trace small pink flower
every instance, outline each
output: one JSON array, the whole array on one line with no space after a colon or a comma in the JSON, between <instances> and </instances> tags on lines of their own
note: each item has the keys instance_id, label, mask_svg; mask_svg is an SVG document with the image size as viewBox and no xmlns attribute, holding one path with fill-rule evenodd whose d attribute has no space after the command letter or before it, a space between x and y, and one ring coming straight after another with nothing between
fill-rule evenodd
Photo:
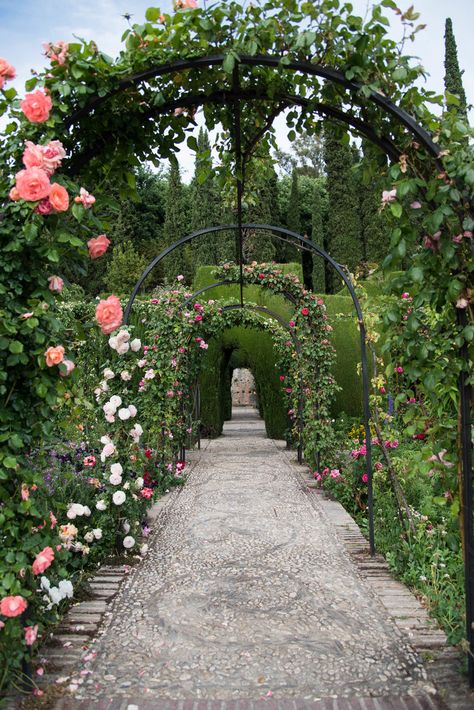
<instances>
[{"instance_id":1,"label":"small pink flower","mask_svg":"<svg viewBox=\"0 0 474 710\"><path fill-rule=\"evenodd\" d=\"M41 552L37 554L32 566L32 570L35 575L41 574L48 568L49 568L54 559L54 550L50 547L45 547Z\"/></svg>"},{"instance_id":2,"label":"small pink flower","mask_svg":"<svg viewBox=\"0 0 474 710\"><path fill-rule=\"evenodd\" d=\"M198 314L194 317L194 321L197 322L202 321L202 315Z\"/></svg>"},{"instance_id":3,"label":"small pink flower","mask_svg":"<svg viewBox=\"0 0 474 710\"><path fill-rule=\"evenodd\" d=\"M27 485L28 484L23 483L21 487L21 497L23 501L24 501L28 500L30 496L29 489Z\"/></svg>"},{"instance_id":4,"label":"small pink flower","mask_svg":"<svg viewBox=\"0 0 474 710\"><path fill-rule=\"evenodd\" d=\"M462 297L458 299L456 303L456 307L459 309L466 309L468 306L468 301L466 298Z\"/></svg>"},{"instance_id":5,"label":"small pink flower","mask_svg":"<svg viewBox=\"0 0 474 710\"><path fill-rule=\"evenodd\" d=\"M38 626L37 624L33 626L26 626L24 629L25 639L26 645L31 646L36 641L38 630Z\"/></svg>"},{"instance_id":6,"label":"small pink flower","mask_svg":"<svg viewBox=\"0 0 474 710\"><path fill-rule=\"evenodd\" d=\"M20 616L27 607L27 602L22 596L18 595L16 596L8 596L1 599L0 604L0 614L7 617L12 618L18 616Z\"/></svg>"},{"instance_id":7,"label":"small pink flower","mask_svg":"<svg viewBox=\"0 0 474 710\"><path fill-rule=\"evenodd\" d=\"M382 206L383 206L388 203L395 201L397 196L397 191L395 187L394 189L387 191L383 191L382 194Z\"/></svg>"},{"instance_id":8,"label":"small pink flower","mask_svg":"<svg viewBox=\"0 0 474 710\"><path fill-rule=\"evenodd\" d=\"M459 234L452 237L452 242L455 243L462 243L463 239L463 234Z\"/></svg>"},{"instance_id":9,"label":"small pink flower","mask_svg":"<svg viewBox=\"0 0 474 710\"><path fill-rule=\"evenodd\" d=\"M422 206L420 202L419 201L415 201L411 203L410 206L413 209L421 209Z\"/></svg>"},{"instance_id":10,"label":"small pink flower","mask_svg":"<svg viewBox=\"0 0 474 710\"><path fill-rule=\"evenodd\" d=\"M88 455L90 456L86 456L83 461L83 465L87 467L94 467L96 464L96 457L92 455Z\"/></svg>"},{"instance_id":11,"label":"small pink flower","mask_svg":"<svg viewBox=\"0 0 474 710\"><path fill-rule=\"evenodd\" d=\"M402 292L401 298L404 300L410 299L410 294L408 292L404 292L403 294Z\"/></svg>"},{"instance_id":12,"label":"small pink flower","mask_svg":"<svg viewBox=\"0 0 474 710\"><path fill-rule=\"evenodd\" d=\"M176 277L179 282L183 281L184 279L184 275L181 274Z\"/></svg>"},{"instance_id":13,"label":"small pink flower","mask_svg":"<svg viewBox=\"0 0 474 710\"><path fill-rule=\"evenodd\" d=\"M366 473L365 472L362 476L362 482L367 483L368 481L368 474Z\"/></svg>"},{"instance_id":14,"label":"small pink flower","mask_svg":"<svg viewBox=\"0 0 474 710\"><path fill-rule=\"evenodd\" d=\"M35 315L34 314L33 312L29 312L22 314L21 318L27 319Z\"/></svg>"},{"instance_id":15,"label":"small pink flower","mask_svg":"<svg viewBox=\"0 0 474 710\"><path fill-rule=\"evenodd\" d=\"M81 202L85 209L90 209L95 202L96 198L86 190L82 186L80 189L80 194L74 198L75 203L80 204Z\"/></svg>"},{"instance_id":16,"label":"small pink flower","mask_svg":"<svg viewBox=\"0 0 474 710\"><path fill-rule=\"evenodd\" d=\"M383 468L383 467L382 463L378 462L374 465L375 470L382 470Z\"/></svg>"},{"instance_id":17,"label":"small pink flower","mask_svg":"<svg viewBox=\"0 0 474 710\"><path fill-rule=\"evenodd\" d=\"M59 373L61 377L66 377L70 375L75 368L75 363L72 361L68 359L64 359L62 362L62 366Z\"/></svg>"},{"instance_id":18,"label":"small pink flower","mask_svg":"<svg viewBox=\"0 0 474 710\"><path fill-rule=\"evenodd\" d=\"M63 290L64 284L64 282L62 278L56 275L55 275L48 277L49 288L52 292L56 292L59 293Z\"/></svg>"},{"instance_id":19,"label":"small pink flower","mask_svg":"<svg viewBox=\"0 0 474 710\"><path fill-rule=\"evenodd\" d=\"M399 366L395 367L395 372L399 374L402 374L404 372L404 368L402 366Z\"/></svg>"},{"instance_id":20,"label":"small pink flower","mask_svg":"<svg viewBox=\"0 0 474 710\"><path fill-rule=\"evenodd\" d=\"M50 528L53 530L57 523L57 519L51 510L49 513L50 521Z\"/></svg>"},{"instance_id":21,"label":"small pink flower","mask_svg":"<svg viewBox=\"0 0 474 710\"><path fill-rule=\"evenodd\" d=\"M290 328L294 328L295 326L295 322L292 320L290 320L289 323Z\"/></svg>"}]
</instances>

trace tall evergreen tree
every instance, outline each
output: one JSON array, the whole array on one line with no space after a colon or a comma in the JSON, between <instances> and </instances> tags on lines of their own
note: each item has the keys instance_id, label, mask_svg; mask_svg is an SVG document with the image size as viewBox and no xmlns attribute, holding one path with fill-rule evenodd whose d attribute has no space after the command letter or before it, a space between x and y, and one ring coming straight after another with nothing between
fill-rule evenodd
<instances>
[{"instance_id":1,"label":"tall evergreen tree","mask_svg":"<svg viewBox=\"0 0 474 710\"><path fill-rule=\"evenodd\" d=\"M220 222L216 197L216 190L213 176L210 170L212 168L211 147L207 131L201 127L199 133L197 142L198 148L195 166L195 172L191 187L192 200L191 219L191 227L193 231L216 225ZM196 267L202 265L215 265L219 263L219 235L211 234L199 238L191 243L192 262Z\"/></svg>"},{"instance_id":2,"label":"tall evergreen tree","mask_svg":"<svg viewBox=\"0 0 474 710\"><path fill-rule=\"evenodd\" d=\"M301 234L302 229L301 222L301 209L298 173L296 167L294 167L291 174L291 186L286 213L286 227L292 231ZM284 246L282 253L282 262L295 262L300 260L300 253L294 245L289 243Z\"/></svg>"},{"instance_id":3,"label":"tall evergreen tree","mask_svg":"<svg viewBox=\"0 0 474 710\"><path fill-rule=\"evenodd\" d=\"M165 210L165 219L163 229L163 248L170 245L184 235L183 192L183 187L181 181L179 166L177 162L172 160L168 177L168 183ZM168 255L163 262L164 275L167 280L172 282L177 275L186 273L186 263L184 249L180 246Z\"/></svg>"},{"instance_id":4,"label":"tall evergreen tree","mask_svg":"<svg viewBox=\"0 0 474 710\"><path fill-rule=\"evenodd\" d=\"M356 169L356 176L358 185L360 212L361 240L361 260L366 264L381 264L388 253L390 240L390 230L387 220L387 213L380 210L380 198L383 188L382 174L387 162L385 156L369 142L363 141L362 145L363 151L363 157Z\"/></svg>"},{"instance_id":5,"label":"tall evergreen tree","mask_svg":"<svg viewBox=\"0 0 474 710\"><path fill-rule=\"evenodd\" d=\"M467 118L467 102L462 80L462 71L460 70L457 53L457 47L451 19L447 18L445 24L445 57L444 61L445 71L445 75L444 80L445 88L448 92L457 96L460 101L460 106L458 107L452 105L448 106L450 110L456 109Z\"/></svg>"},{"instance_id":6,"label":"tall evergreen tree","mask_svg":"<svg viewBox=\"0 0 474 710\"><path fill-rule=\"evenodd\" d=\"M313 195L312 230L311 239L317 245L325 249L324 237L325 229L324 231L325 219L327 216L327 196L321 180L314 182ZM326 293L325 263L322 258L315 255L313 258L313 271L312 275L313 281L313 290L318 293Z\"/></svg>"},{"instance_id":7,"label":"tall evergreen tree","mask_svg":"<svg viewBox=\"0 0 474 710\"><path fill-rule=\"evenodd\" d=\"M328 251L334 259L353 271L361 259L361 247L358 196L353 168L353 155L348 142L344 142L344 130L338 125L331 123L327 123L325 129L324 151L327 179L328 205L327 236ZM332 269L326 267L326 284L328 293L333 293L340 288L339 279Z\"/></svg>"}]
</instances>

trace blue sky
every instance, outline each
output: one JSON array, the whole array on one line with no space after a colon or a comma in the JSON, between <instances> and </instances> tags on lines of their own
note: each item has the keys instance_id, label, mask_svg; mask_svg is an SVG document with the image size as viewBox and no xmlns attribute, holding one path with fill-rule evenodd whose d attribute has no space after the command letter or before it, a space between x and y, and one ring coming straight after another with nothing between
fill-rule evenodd
<instances>
[{"instance_id":1,"label":"blue sky","mask_svg":"<svg viewBox=\"0 0 474 710\"><path fill-rule=\"evenodd\" d=\"M102 51L115 57L120 48L120 37L128 25L122 15L127 12L133 15L132 22L142 22L147 6L159 6L166 11L170 9L171 0L160 3L146 0L0 0L0 54L16 67L18 76L14 84L20 92L32 68L38 69L44 66L46 60L42 55L42 42L60 40L72 41L74 35L95 40ZM456 37L461 68L465 70L463 79L468 101L474 104L474 42L472 38L472 28L474 24L474 0L412 0L400 0L399 5L404 10L413 2L416 10L423 14L419 21L427 24L427 29L418 34L415 42L406 44L406 52L418 56L429 75L427 87L437 92L443 92L443 46L444 24L446 16L452 17ZM182 160L187 179L192 168L192 158L184 151ZM360 14L364 14L368 0L353 0L354 10ZM278 127L278 139L286 150L288 145L283 128ZM397 37L400 31L395 17L393 23L393 36Z\"/></svg>"}]
</instances>

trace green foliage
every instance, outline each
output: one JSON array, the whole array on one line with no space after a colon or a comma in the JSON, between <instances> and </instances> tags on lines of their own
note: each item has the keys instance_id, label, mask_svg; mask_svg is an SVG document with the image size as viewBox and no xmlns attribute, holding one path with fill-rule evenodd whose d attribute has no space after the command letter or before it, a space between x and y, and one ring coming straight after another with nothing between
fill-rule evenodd
<instances>
[{"instance_id":1,"label":"green foliage","mask_svg":"<svg viewBox=\"0 0 474 710\"><path fill-rule=\"evenodd\" d=\"M462 73L459 66L456 42L451 18L446 18L445 25L445 53L444 62L445 72L444 83L446 92L458 98L460 104L451 103L448 107L448 109L459 113L463 118L467 119L467 103L466 96L462 81Z\"/></svg>"},{"instance_id":2,"label":"green foliage","mask_svg":"<svg viewBox=\"0 0 474 710\"><path fill-rule=\"evenodd\" d=\"M325 226L327 219L327 194L321 180L314 183L313 194L313 205L311 219L311 238L314 243L324 249L326 249L325 240ZM326 294L326 265L323 258L313 254L313 271L312 275L313 289L316 293Z\"/></svg>"},{"instance_id":3,"label":"green foliage","mask_svg":"<svg viewBox=\"0 0 474 710\"><path fill-rule=\"evenodd\" d=\"M171 162L170 170L168 176L168 181L165 212L165 219L163 229L163 237L162 248L169 246L179 239L185 236L185 225L183 209L183 192L178 164L175 160ZM185 274L189 276L189 269L186 268L185 254L182 248L175 250L165 257L162 267L164 269L168 279L172 281L179 275Z\"/></svg>"},{"instance_id":4,"label":"green foliage","mask_svg":"<svg viewBox=\"0 0 474 710\"><path fill-rule=\"evenodd\" d=\"M112 258L107 266L106 279L107 289L117 294L130 294L135 284L145 268L147 263L145 258L137 252L132 242L123 242L113 248Z\"/></svg>"}]
</instances>

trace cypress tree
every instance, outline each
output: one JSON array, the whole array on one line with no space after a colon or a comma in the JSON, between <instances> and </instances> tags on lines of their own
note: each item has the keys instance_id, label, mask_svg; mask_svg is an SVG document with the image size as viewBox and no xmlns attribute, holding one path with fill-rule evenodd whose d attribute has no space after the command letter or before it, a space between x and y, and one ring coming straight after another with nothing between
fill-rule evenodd
<instances>
[{"instance_id":1,"label":"cypress tree","mask_svg":"<svg viewBox=\"0 0 474 710\"><path fill-rule=\"evenodd\" d=\"M462 73L459 66L456 43L451 19L447 18L445 24L445 57L444 61L445 71L445 75L444 80L445 88L448 92L457 96L460 101L460 106L449 105L449 110L455 110L467 117L467 102L462 80Z\"/></svg>"},{"instance_id":2,"label":"cypress tree","mask_svg":"<svg viewBox=\"0 0 474 710\"><path fill-rule=\"evenodd\" d=\"M353 155L348 142L344 142L344 130L336 124L328 123L325 128L324 155L327 178L328 206L327 235L328 252L338 262L353 271L361 259L360 223L358 211L359 207L356 183L353 172ZM340 287L339 279L332 269L326 268L326 284L328 293L335 293Z\"/></svg>"},{"instance_id":3,"label":"cypress tree","mask_svg":"<svg viewBox=\"0 0 474 710\"><path fill-rule=\"evenodd\" d=\"M201 127L199 133L197 142L198 148L195 167L195 172L191 188L192 199L191 222L191 230L193 231L218 224L219 218L216 201L216 192L213 175L210 171L212 167L211 148L207 131ZM196 267L202 265L217 265L219 260L218 247L219 235L211 234L199 238L190 245L193 263Z\"/></svg>"},{"instance_id":4,"label":"cypress tree","mask_svg":"<svg viewBox=\"0 0 474 710\"><path fill-rule=\"evenodd\" d=\"M124 294L129 294L145 268L147 261L145 257L137 251L134 245L131 241L124 241L114 247L111 259L107 266L106 277L107 286L113 293Z\"/></svg>"},{"instance_id":5,"label":"cypress tree","mask_svg":"<svg viewBox=\"0 0 474 710\"><path fill-rule=\"evenodd\" d=\"M178 162L172 160L168 177L168 184L166 200L165 217L163 229L163 248L170 245L180 238L184 235L183 192ZM186 270L185 266L186 264L184 251L183 247L179 247L166 257L163 263L164 269L164 274L168 281L174 281L177 275L184 274Z\"/></svg>"},{"instance_id":6,"label":"cypress tree","mask_svg":"<svg viewBox=\"0 0 474 710\"><path fill-rule=\"evenodd\" d=\"M319 180L314 183L313 198L312 225L311 240L320 247L325 248L324 239L324 235L325 207L324 203L327 200L322 182ZM312 274L314 291L318 293L326 293L325 262L321 257L313 255L313 272Z\"/></svg>"},{"instance_id":7,"label":"cypress tree","mask_svg":"<svg viewBox=\"0 0 474 710\"><path fill-rule=\"evenodd\" d=\"M361 260L366 264L381 264L388 253L390 240L390 231L387 221L387 214L380 211L380 199L383 189L383 184L379 168L386 168L386 157L369 142L363 140L363 157L356 171L359 195L361 234Z\"/></svg>"},{"instance_id":8,"label":"cypress tree","mask_svg":"<svg viewBox=\"0 0 474 710\"><path fill-rule=\"evenodd\" d=\"M293 168L291 179L291 186L286 213L286 227L296 233L301 234L301 210L298 175L297 169ZM300 261L300 253L293 244L283 245L282 256L284 262Z\"/></svg>"}]
</instances>

